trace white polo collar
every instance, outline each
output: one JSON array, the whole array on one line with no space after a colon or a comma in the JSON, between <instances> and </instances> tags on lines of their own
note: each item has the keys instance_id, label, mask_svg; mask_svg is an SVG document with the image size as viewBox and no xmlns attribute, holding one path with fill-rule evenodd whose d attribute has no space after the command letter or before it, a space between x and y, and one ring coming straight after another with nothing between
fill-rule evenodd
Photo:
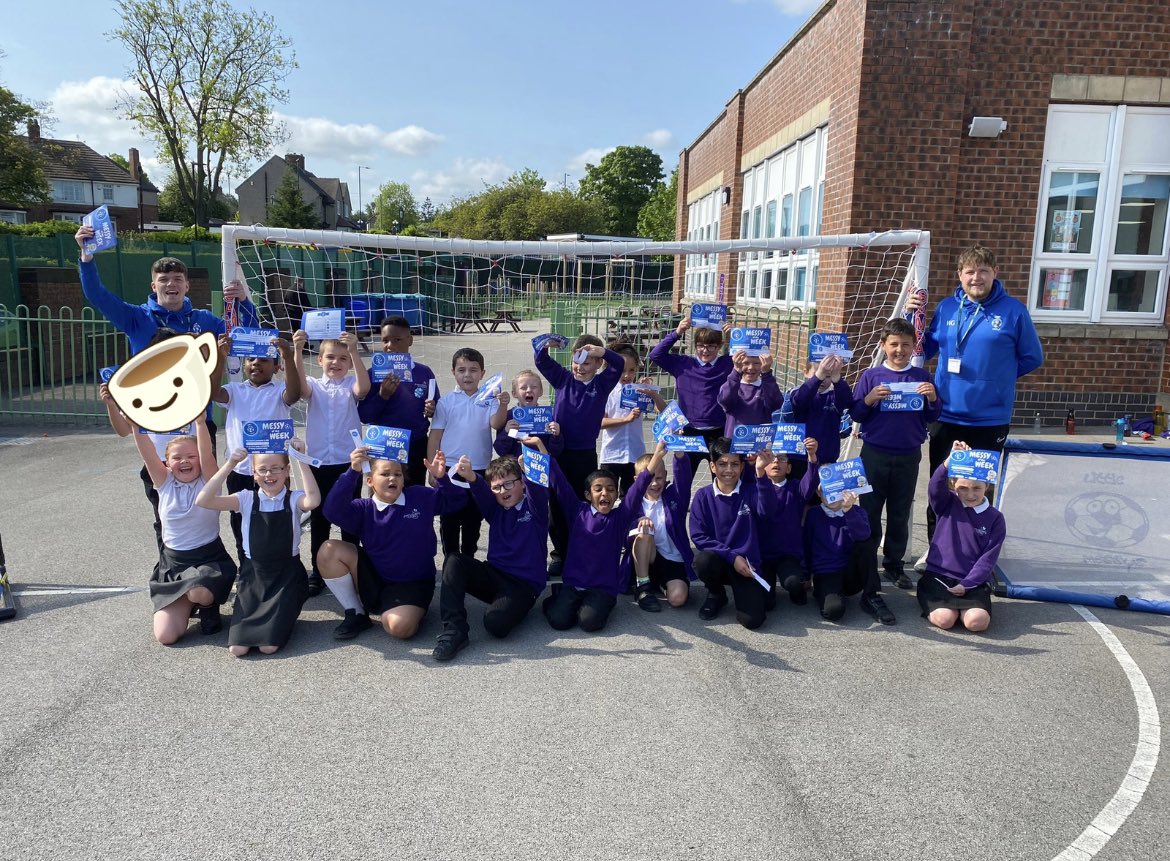
<instances>
[{"instance_id":1,"label":"white polo collar","mask_svg":"<svg viewBox=\"0 0 1170 861\"><path fill-rule=\"evenodd\" d=\"M405 506L406 504L405 495L404 490L397 498L394 503L388 503L381 500L376 497L371 497L378 511L384 511L392 504L398 506Z\"/></svg>"},{"instance_id":2,"label":"white polo collar","mask_svg":"<svg viewBox=\"0 0 1170 861\"><path fill-rule=\"evenodd\" d=\"M718 496L730 497L740 493L742 482L742 480L738 480L733 490L729 493L725 493L720 490L717 483L713 482L711 486L715 495Z\"/></svg>"}]
</instances>

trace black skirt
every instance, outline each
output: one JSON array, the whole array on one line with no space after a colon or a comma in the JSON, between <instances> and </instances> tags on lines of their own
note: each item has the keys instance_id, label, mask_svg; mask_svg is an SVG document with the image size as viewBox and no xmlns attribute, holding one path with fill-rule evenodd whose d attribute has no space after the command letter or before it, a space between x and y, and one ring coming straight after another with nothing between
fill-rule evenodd
<instances>
[{"instance_id":1,"label":"black skirt","mask_svg":"<svg viewBox=\"0 0 1170 861\"><path fill-rule=\"evenodd\" d=\"M287 643L308 593L306 570L299 557L289 557L281 562L257 562L246 558L241 566L228 641L229 645L253 647L264 646L282 647Z\"/></svg>"},{"instance_id":2,"label":"black skirt","mask_svg":"<svg viewBox=\"0 0 1170 861\"><path fill-rule=\"evenodd\" d=\"M959 611L977 608L985 609L990 615L992 593L990 585L986 583L968 590L960 597L949 592L943 581L950 582L953 578L928 572L919 579L917 586L917 597L924 617L938 609L947 609Z\"/></svg>"},{"instance_id":3,"label":"black skirt","mask_svg":"<svg viewBox=\"0 0 1170 861\"><path fill-rule=\"evenodd\" d=\"M217 538L212 542L192 550L176 550L163 546L159 565L149 584L149 591L153 606L156 612L170 605L196 587L205 587L211 591L217 606L227 600L237 573L236 563L227 552L221 539Z\"/></svg>"}]
</instances>

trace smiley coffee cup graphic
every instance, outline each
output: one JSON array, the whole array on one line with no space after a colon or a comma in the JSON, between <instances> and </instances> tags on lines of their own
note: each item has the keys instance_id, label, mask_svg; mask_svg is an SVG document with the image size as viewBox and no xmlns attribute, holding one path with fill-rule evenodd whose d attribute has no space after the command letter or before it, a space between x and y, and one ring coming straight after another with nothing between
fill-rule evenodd
<instances>
[{"instance_id":1,"label":"smiley coffee cup graphic","mask_svg":"<svg viewBox=\"0 0 1170 861\"><path fill-rule=\"evenodd\" d=\"M108 383L109 390L116 404L127 417L141 428L155 433L165 433L184 426L197 419L205 412L211 396L211 374L217 363L217 345L214 333L206 332L198 336L180 335L160 342L139 353L121 366Z\"/></svg>"}]
</instances>

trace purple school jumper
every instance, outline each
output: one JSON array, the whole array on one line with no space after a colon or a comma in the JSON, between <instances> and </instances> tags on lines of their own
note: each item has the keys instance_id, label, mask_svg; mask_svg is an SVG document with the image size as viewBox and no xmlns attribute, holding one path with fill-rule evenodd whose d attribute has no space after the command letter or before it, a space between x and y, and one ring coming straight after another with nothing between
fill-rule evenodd
<instances>
[{"instance_id":1,"label":"purple school jumper","mask_svg":"<svg viewBox=\"0 0 1170 861\"><path fill-rule=\"evenodd\" d=\"M871 536L868 516L858 503L839 517L830 513L821 504L807 511L804 529L804 546L806 566L812 575L834 572L845 568L849 565L852 548L855 542L865 541Z\"/></svg>"},{"instance_id":2,"label":"purple school jumper","mask_svg":"<svg viewBox=\"0 0 1170 861\"><path fill-rule=\"evenodd\" d=\"M928 500L937 517L935 533L927 555L927 570L959 581L964 588L969 590L988 582L991 578L1006 536L1006 524L1002 513L990 504L981 512L963 505L956 494L949 488L947 466L945 462L932 474L928 487Z\"/></svg>"},{"instance_id":3,"label":"purple school jumper","mask_svg":"<svg viewBox=\"0 0 1170 861\"><path fill-rule=\"evenodd\" d=\"M556 392L553 418L561 427L564 450L595 451L609 393L619 381L624 367L624 358L611 350L605 350L606 367L600 371L587 383L579 382L571 372L550 356L546 349L535 353L535 365Z\"/></svg>"},{"instance_id":4,"label":"purple school jumper","mask_svg":"<svg viewBox=\"0 0 1170 861\"><path fill-rule=\"evenodd\" d=\"M799 481L789 478L780 486L768 480L758 482L763 490L772 492L776 498L775 513L761 525L760 546L762 558L768 560L788 555L804 560L804 545L802 533L802 525L806 506L815 500L819 483L819 459L817 464L811 465Z\"/></svg>"},{"instance_id":5,"label":"purple school jumper","mask_svg":"<svg viewBox=\"0 0 1170 861\"><path fill-rule=\"evenodd\" d=\"M865 404L865 396L878 386L893 382L933 382L931 375L926 370L909 366L899 372L881 365L864 371L855 387L851 415L862 427L861 434L866 444L888 454L919 456L922 444L926 440L928 423L938 420L942 407L941 399L937 398L933 404L927 401L923 409L916 411L882 411L880 401L872 406Z\"/></svg>"},{"instance_id":6,"label":"purple school jumper","mask_svg":"<svg viewBox=\"0 0 1170 861\"><path fill-rule=\"evenodd\" d=\"M525 496L521 503L507 510L498 503L486 480L481 477L471 484L472 497L489 526L487 561L491 566L528 584L538 596L543 591L547 582L547 544L549 515L548 490L525 479Z\"/></svg>"},{"instance_id":7,"label":"purple school jumper","mask_svg":"<svg viewBox=\"0 0 1170 861\"><path fill-rule=\"evenodd\" d=\"M391 399L383 399L379 393L380 383L373 382L372 371L366 370L370 375L371 387L367 397L358 404L358 414L363 423L394 427L411 430L412 442L418 437L425 439L429 431L429 422L424 413L424 405L427 398L429 381L436 378L431 369L424 364L416 362L412 370L412 382L401 381ZM436 401L441 394L436 384Z\"/></svg>"},{"instance_id":8,"label":"purple school jumper","mask_svg":"<svg viewBox=\"0 0 1170 861\"><path fill-rule=\"evenodd\" d=\"M692 505L690 529L695 546L701 551L705 550L715 552L730 565L734 565L737 556L743 556L759 572L762 560L760 550L758 521L765 522L775 514L776 494L769 492L760 493L753 467L746 464L738 491L730 496L716 495L714 484L703 487L696 494Z\"/></svg>"},{"instance_id":9,"label":"purple school jumper","mask_svg":"<svg viewBox=\"0 0 1170 861\"><path fill-rule=\"evenodd\" d=\"M675 378L678 404L692 429L723 428L727 417L718 402L719 390L735 367L730 356L722 355L707 366L694 357L675 355L670 352L681 336L675 331L668 334L649 354L649 359Z\"/></svg>"},{"instance_id":10,"label":"purple school jumper","mask_svg":"<svg viewBox=\"0 0 1170 861\"><path fill-rule=\"evenodd\" d=\"M740 372L733 369L721 387L718 394L718 403L725 412L724 436L730 437L736 425L766 424L771 422L772 413L783 404L783 395L771 371L762 374L758 385L743 382Z\"/></svg>"},{"instance_id":11,"label":"purple school jumper","mask_svg":"<svg viewBox=\"0 0 1170 861\"><path fill-rule=\"evenodd\" d=\"M817 458L821 464L834 463L840 457L840 427L843 413L851 408L853 396L849 384L842 378L825 392L820 392L821 381L814 375L793 391L791 401L794 422L806 423L806 435L815 439L818 444Z\"/></svg>"}]
</instances>

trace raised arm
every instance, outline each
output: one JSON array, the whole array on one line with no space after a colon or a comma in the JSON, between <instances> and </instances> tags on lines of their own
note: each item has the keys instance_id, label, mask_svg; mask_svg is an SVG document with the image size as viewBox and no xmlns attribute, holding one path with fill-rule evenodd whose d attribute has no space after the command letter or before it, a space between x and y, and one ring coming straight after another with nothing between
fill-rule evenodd
<instances>
[{"instance_id":1,"label":"raised arm","mask_svg":"<svg viewBox=\"0 0 1170 861\"><path fill-rule=\"evenodd\" d=\"M567 520L572 521L579 511L582 500L576 495L570 483L554 458L550 458L550 466L549 470L550 486L556 500Z\"/></svg>"},{"instance_id":2,"label":"raised arm","mask_svg":"<svg viewBox=\"0 0 1170 861\"><path fill-rule=\"evenodd\" d=\"M107 384L103 382L99 386L99 396L106 408L109 421L112 428L121 438L127 436L135 430L129 421L120 410L109 391Z\"/></svg>"},{"instance_id":3,"label":"raised arm","mask_svg":"<svg viewBox=\"0 0 1170 861\"><path fill-rule=\"evenodd\" d=\"M211 375L211 401L215 403L226 404L230 402L230 390L225 387L223 383L224 370L231 346L230 335L222 334L217 338L217 361L216 366Z\"/></svg>"},{"instance_id":4,"label":"raised arm","mask_svg":"<svg viewBox=\"0 0 1170 861\"><path fill-rule=\"evenodd\" d=\"M169 475L169 470L160 459L149 436L138 432L138 428L131 424L133 438L153 485L156 489L162 486Z\"/></svg>"},{"instance_id":5,"label":"raised arm","mask_svg":"<svg viewBox=\"0 0 1170 861\"><path fill-rule=\"evenodd\" d=\"M282 396L284 403L289 406L296 404L301 399L302 391L302 380L299 374L286 372L294 365L293 349L289 341L283 338L278 338L274 340L281 357L282 366L286 369L285 380L285 390Z\"/></svg>"},{"instance_id":6,"label":"raised arm","mask_svg":"<svg viewBox=\"0 0 1170 861\"><path fill-rule=\"evenodd\" d=\"M361 536L363 521L360 509L363 500L354 499L355 489L362 476L363 463L368 463L367 449L363 446L358 446L351 454L350 467L338 479L324 501L322 512L329 521L345 531Z\"/></svg>"},{"instance_id":7,"label":"raised arm","mask_svg":"<svg viewBox=\"0 0 1170 861\"><path fill-rule=\"evenodd\" d=\"M353 388L353 394L358 401L364 400L370 392L371 386L370 378L363 364L359 348L359 340L354 333L346 331L341 334L339 341L346 346L355 374L355 380Z\"/></svg>"},{"instance_id":8,"label":"raised arm","mask_svg":"<svg viewBox=\"0 0 1170 861\"><path fill-rule=\"evenodd\" d=\"M534 359L537 370L541 373L554 389L559 389L567 385L571 378L571 373L558 362L549 355L548 347L546 343L541 350L535 352Z\"/></svg>"},{"instance_id":9,"label":"raised arm","mask_svg":"<svg viewBox=\"0 0 1170 861\"><path fill-rule=\"evenodd\" d=\"M201 416L194 421L195 433L200 464L201 476L206 478L215 474L218 466L215 456L213 442L206 424Z\"/></svg>"},{"instance_id":10,"label":"raised arm","mask_svg":"<svg viewBox=\"0 0 1170 861\"><path fill-rule=\"evenodd\" d=\"M233 495L221 496L220 492L228 476L236 466L248 457L248 453L242 449L236 449L225 463L207 482L196 497L196 504L204 508L217 511L239 511L239 500Z\"/></svg>"},{"instance_id":11,"label":"raised arm","mask_svg":"<svg viewBox=\"0 0 1170 861\"><path fill-rule=\"evenodd\" d=\"M310 511L318 507L321 502L320 491L315 476L312 471L304 468L301 461L290 457L293 469L304 491L299 503L299 511ZM289 447L302 454L306 454L307 450L304 441L298 438L294 438L288 442Z\"/></svg>"},{"instance_id":12,"label":"raised arm","mask_svg":"<svg viewBox=\"0 0 1170 861\"><path fill-rule=\"evenodd\" d=\"M302 391L302 397L307 401L311 399L313 391L308 382L305 366L304 352L308 339L305 330L299 329L293 333L292 344L292 361L286 374L286 392L287 390L287 382L296 376Z\"/></svg>"}]
</instances>

